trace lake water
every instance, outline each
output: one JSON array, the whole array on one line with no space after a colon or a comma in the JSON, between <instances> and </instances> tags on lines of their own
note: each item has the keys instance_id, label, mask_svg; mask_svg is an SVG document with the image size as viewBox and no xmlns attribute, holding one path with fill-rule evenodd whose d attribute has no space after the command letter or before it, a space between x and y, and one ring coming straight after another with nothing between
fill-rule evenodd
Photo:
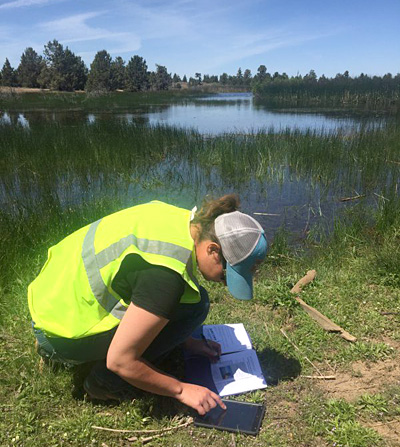
<instances>
[{"instance_id":1,"label":"lake water","mask_svg":"<svg viewBox=\"0 0 400 447\"><path fill-rule=\"evenodd\" d=\"M90 180L91 188L83 187L79 177L66 189L64 180L59 178L54 194L63 206L69 206L108 195L118 198L127 207L139 197L141 201L156 199L165 200L188 208L210 192L215 196L230 192L237 192L242 197L242 211L255 215L266 230L268 237L272 237L278 228L283 226L291 232L303 234L315 223L324 220L332 223L337 214L353 206L353 202L339 203L338 195L358 195L354 188L319 185L311 173L299 173L294 166L268 166L268 169L278 170L282 180L252 180L241 183L223 176L217 166L206 169L204 165L195 166L183 161L180 165L171 166L168 160L155 164L150 174L141 179L116 177L115 185L109 190L105 191L100 178ZM389 120L376 116L362 117L344 113L315 113L300 111L282 111L272 110L254 100L250 93L235 94L221 94L198 98L191 97L170 105L145 105L128 110L76 111L58 111L0 112L0 123L3 127L14 126L21 127L28 132L35 127L47 123L57 123L60 127L99 126L100 132L102 123L109 122L155 126L160 124L195 130L209 139L222 134L245 134L263 131L270 133L284 131L315 132L319 134L340 133L344 137L361 129L383 128ZM10 203L9 190L0 182L0 207ZM41 200L33 185L26 193L25 202ZM372 201L377 199L371 195L367 200ZM14 192L12 200L19 194Z\"/></svg>"},{"instance_id":2,"label":"lake water","mask_svg":"<svg viewBox=\"0 0 400 447\"><path fill-rule=\"evenodd\" d=\"M385 125L386 120L378 117L358 117L343 113L338 115L294 111L288 112L273 110L264 105L258 104L251 93L225 93L199 98L187 99L179 103L161 106L157 105L144 106L122 113L118 110L110 111L106 110L99 112L65 111L52 111L8 112L0 113L0 123L12 125L18 125L29 129L30 125L40 121L55 122L65 125L90 124L103 120L118 119L128 123L134 123L175 126L187 129L193 129L205 135L217 135L225 133L248 133L260 131L277 131L297 129L301 131L306 131L310 130L325 133L340 131L346 133L364 126L369 127Z\"/></svg>"},{"instance_id":3,"label":"lake water","mask_svg":"<svg viewBox=\"0 0 400 447\"><path fill-rule=\"evenodd\" d=\"M248 133L260 131L279 131L287 129L310 130L321 131L327 133L341 129L346 133L363 124L369 126L382 125L382 121L374 118L360 120L353 117L331 117L321 114L311 113L281 112L273 111L262 105L257 104L250 93L217 94L200 100L192 104L181 105L177 104L160 111L152 111L145 115L151 125L161 123L169 125L187 128L193 128L201 133L214 135L224 133Z\"/></svg>"}]
</instances>

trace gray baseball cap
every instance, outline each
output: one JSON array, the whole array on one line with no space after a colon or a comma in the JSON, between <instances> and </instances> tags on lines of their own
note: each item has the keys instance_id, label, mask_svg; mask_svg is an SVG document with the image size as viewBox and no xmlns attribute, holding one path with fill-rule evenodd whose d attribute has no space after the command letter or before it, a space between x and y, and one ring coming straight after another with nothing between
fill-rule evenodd
<instances>
[{"instance_id":1,"label":"gray baseball cap","mask_svg":"<svg viewBox=\"0 0 400 447\"><path fill-rule=\"evenodd\" d=\"M261 261L265 258L267 251L267 243L263 228L255 219L248 215L235 210L234 212L223 214L217 217L215 221L215 232L217 237L220 242L223 256L227 262L226 277L228 289L235 298L243 300L250 300L253 296L253 273L252 269L257 261Z\"/></svg>"}]
</instances>

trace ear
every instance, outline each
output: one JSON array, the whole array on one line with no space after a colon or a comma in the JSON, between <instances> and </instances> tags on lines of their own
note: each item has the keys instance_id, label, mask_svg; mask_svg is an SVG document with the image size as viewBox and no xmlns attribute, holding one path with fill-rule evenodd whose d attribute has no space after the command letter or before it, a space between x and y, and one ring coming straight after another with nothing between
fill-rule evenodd
<instances>
[{"instance_id":1,"label":"ear","mask_svg":"<svg viewBox=\"0 0 400 447\"><path fill-rule=\"evenodd\" d=\"M208 255L212 255L215 254L219 256L221 252L221 249L220 245L214 242L210 242L207 247L207 253Z\"/></svg>"}]
</instances>

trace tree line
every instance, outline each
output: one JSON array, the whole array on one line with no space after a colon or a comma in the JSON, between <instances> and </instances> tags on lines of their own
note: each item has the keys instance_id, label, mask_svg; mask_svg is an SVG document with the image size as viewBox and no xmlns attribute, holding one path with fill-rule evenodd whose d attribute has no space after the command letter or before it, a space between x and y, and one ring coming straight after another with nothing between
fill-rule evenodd
<instances>
[{"instance_id":1,"label":"tree line","mask_svg":"<svg viewBox=\"0 0 400 447\"><path fill-rule=\"evenodd\" d=\"M290 77L285 73L281 74L276 72L272 75L265 69L259 77L257 82L253 85L253 92L258 96L280 104L285 103L292 105L306 104L311 105L346 105L378 107L384 108L391 107L399 109L400 105L400 73L393 75L389 72L383 76L369 76L362 73L358 76L352 78L347 71L337 74L332 78L328 78L323 75L318 77L313 69L304 76L298 75Z\"/></svg>"},{"instance_id":2,"label":"tree line","mask_svg":"<svg viewBox=\"0 0 400 447\"><path fill-rule=\"evenodd\" d=\"M89 70L82 59L71 51L68 47L64 48L56 39L45 44L43 55L37 54L33 48L27 48L23 53L18 67L14 69L7 58L0 73L0 83L4 86L38 87L61 91L85 90L89 92L103 92L119 90L133 91L164 90L171 88L180 88L184 82L190 87L196 87L206 84L213 84L224 87L252 90L258 97L265 97L272 101L292 103L345 103L360 104L368 102L376 104L383 103L388 104L400 101L400 73L393 76L390 72L381 77L362 74L356 77L350 77L348 70L329 79L323 75L318 78L314 70L303 76L299 74L290 77L285 73L269 73L265 65L260 65L254 77L250 69L238 69L236 75L230 75L222 72L221 76L197 73L188 79L185 74L182 79L178 74L169 74L165 66L156 64L156 71L149 71L145 58L135 55L126 63L119 55L114 60L106 50L97 51Z\"/></svg>"},{"instance_id":3,"label":"tree line","mask_svg":"<svg viewBox=\"0 0 400 447\"><path fill-rule=\"evenodd\" d=\"M105 92L120 89L131 91L166 90L171 86L173 79L165 66L156 64L156 71L149 71L146 62L142 57L135 55L126 63L120 56L113 59L107 51L103 50L97 52L89 70L80 56L75 55L68 47L64 48L57 40L53 40L44 46L43 55L39 55L33 48L29 47L22 54L19 65L15 70L7 58L0 73L0 82L2 86L37 88L46 88L58 91L73 91L80 90Z\"/></svg>"}]
</instances>

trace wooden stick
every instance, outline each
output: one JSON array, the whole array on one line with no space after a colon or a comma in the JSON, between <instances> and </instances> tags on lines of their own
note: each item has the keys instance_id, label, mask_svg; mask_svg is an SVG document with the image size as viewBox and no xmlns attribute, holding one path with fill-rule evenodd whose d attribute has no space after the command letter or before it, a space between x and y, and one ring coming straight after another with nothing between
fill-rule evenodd
<instances>
[{"instance_id":1,"label":"wooden stick","mask_svg":"<svg viewBox=\"0 0 400 447\"><path fill-rule=\"evenodd\" d=\"M93 426L90 428L101 430L120 433L136 433L138 434L143 433L147 434L148 433L156 433L167 432L183 427L190 425L193 421L193 418L189 418L186 422L176 426L162 429L144 430L145 429L139 430L115 429L97 426Z\"/></svg>"},{"instance_id":2,"label":"wooden stick","mask_svg":"<svg viewBox=\"0 0 400 447\"><path fill-rule=\"evenodd\" d=\"M119 433L133 433L137 432L136 430L118 429L109 428L105 427L97 426L91 426L91 428L99 430L114 432ZM141 430L140 432L142 432Z\"/></svg>"},{"instance_id":3,"label":"wooden stick","mask_svg":"<svg viewBox=\"0 0 400 447\"><path fill-rule=\"evenodd\" d=\"M346 340L354 343L357 339L317 310L303 301L298 295L294 298L309 315L313 319L325 330L332 332L337 332L340 336ZM310 270L304 277L299 280L291 290L291 293L299 294L303 288L303 287L315 279L316 275L316 270Z\"/></svg>"},{"instance_id":4,"label":"wooden stick","mask_svg":"<svg viewBox=\"0 0 400 447\"><path fill-rule=\"evenodd\" d=\"M141 438L135 437L127 438L128 441L135 441L139 440L144 444L153 440L153 439L165 436L180 428L186 427L192 424L193 422L193 418L189 418L186 422L175 427L165 428L167 429L156 430L156 431L160 432L156 434L148 437L139 437Z\"/></svg>"},{"instance_id":5,"label":"wooden stick","mask_svg":"<svg viewBox=\"0 0 400 447\"><path fill-rule=\"evenodd\" d=\"M365 194L361 194L363 195L358 195L350 197L342 198L339 199L340 202L343 202L355 200L365 197Z\"/></svg>"},{"instance_id":6,"label":"wooden stick","mask_svg":"<svg viewBox=\"0 0 400 447\"><path fill-rule=\"evenodd\" d=\"M302 375L299 377L311 379L326 380L336 380L336 376L334 375L320 376L316 376Z\"/></svg>"},{"instance_id":7,"label":"wooden stick","mask_svg":"<svg viewBox=\"0 0 400 447\"><path fill-rule=\"evenodd\" d=\"M300 293L304 286L311 282L315 279L316 275L316 270L309 270L304 277L299 280L293 287L290 291L292 293Z\"/></svg>"},{"instance_id":8,"label":"wooden stick","mask_svg":"<svg viewBox=\"0 0 400 447\"><path fill-rule=\"evenodd\" d=\"M310 316L313 319L325 330L331 332L337 332L340 336L346 340L352 342L356 342L357 338L353 336L335 323L324 315L314 308L305 303L301 298L295 297L296 300L301 306Z\"/></svg>"}]
</instances>

